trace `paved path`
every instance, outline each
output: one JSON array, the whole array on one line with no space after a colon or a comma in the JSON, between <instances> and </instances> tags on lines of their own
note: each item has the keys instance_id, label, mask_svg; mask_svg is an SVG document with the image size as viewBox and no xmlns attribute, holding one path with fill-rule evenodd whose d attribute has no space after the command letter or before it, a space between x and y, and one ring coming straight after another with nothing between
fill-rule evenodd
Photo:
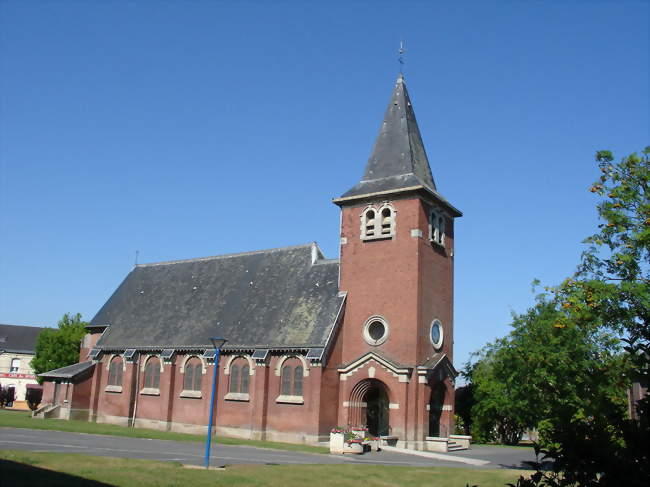
<instances>
[{"instance_id":1,"label":"paved path","mask_svg":"<svg viewBox=\"0 0 650 487\"><path fill-rule=\"evenodd\" d=\"M361 455L344 456L306 453L242 446L212 444L211 465L246 464L371 464L413 466L439 466L481 468L526 468L526 462L534 460L533 449L516 448L478 447L472 450L447 454L454 459L471 458L487 460L487 464L480 466L439 459L426 458L412 455L385 451ZM133 458L167 461L176 461L186 464L203 465L204 443L145 439L53 431L10 428L0 428L0 449L7 449L46 452L79 453L99 456Z\"/></svg>"}]
</instances>

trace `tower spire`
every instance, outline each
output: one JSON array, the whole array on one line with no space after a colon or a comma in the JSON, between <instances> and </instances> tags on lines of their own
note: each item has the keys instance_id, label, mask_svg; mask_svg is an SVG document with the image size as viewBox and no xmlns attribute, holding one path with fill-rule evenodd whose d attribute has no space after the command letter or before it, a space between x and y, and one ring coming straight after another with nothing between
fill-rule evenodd
<instances>
[{"instance_id":1,"label":"tower spire","mask_svg":"<svg viewBox=\"0 0 650 487\"><path fill-rule=\"evenodd\" d=\"M360 182L340 197L344 198L417 187L423 187L435 193L436 188L413 109L402 73L399 73L381 127L370 157L367 162L364 174Z\"/></svg>"}]
</instances>

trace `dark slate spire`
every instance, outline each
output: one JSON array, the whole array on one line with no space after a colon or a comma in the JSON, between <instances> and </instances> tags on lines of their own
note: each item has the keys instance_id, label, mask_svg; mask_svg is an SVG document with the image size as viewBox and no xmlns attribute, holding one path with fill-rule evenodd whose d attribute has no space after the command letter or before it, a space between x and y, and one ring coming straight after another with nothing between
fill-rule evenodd
<instances>
[{"instance_id":1,"label":"dark slate spire","mask_svg":"<svg viewBox=\"0 0 650 487\"><path fill-rule=\"evenodd\" d=\"M425 188L435 193L436 188L413 109L402 73L397 79L380 131L365 169L364 175L360 182L351 189L342 195L340 199L405 189Z\"/></svg>"}]
</instances>

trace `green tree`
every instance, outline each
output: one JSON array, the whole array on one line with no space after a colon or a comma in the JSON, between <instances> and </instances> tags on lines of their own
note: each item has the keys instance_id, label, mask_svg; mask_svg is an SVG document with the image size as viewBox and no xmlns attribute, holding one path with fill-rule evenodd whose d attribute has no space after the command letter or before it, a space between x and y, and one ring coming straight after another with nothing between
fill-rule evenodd
<instances>
[{"instance_id":1,"label":"green tree","mask_svg":"<svg viewBox=\"0 0 650 487\"><path fill-rule=\"evenodd\" d=\"M649 342L650 285L650 146L639 155L633 154L616 163L610 151L600 151L595 155L602 176L589 190L603 198L597 208L601 222L596 233L586 240L590 247L584 252L578 272L552 291L566 314L561 325L568 327L613 329L618 331L626 344L625 369L629 378L648 384L650 352ZM519 479L518 486L617 486L623 481L626 486L650 485L650 454L649 400L647 395L636 405L640 420L630 420L610 398L588 395L596 414L576 415L567 404L557 408L554 421L548 424L545 433L549 441L543 452L546 458L553 461L553 472L538 471L532 479ZM607 374L612 372L604 363L602 373Z\"/></svg>"},{"instance_id":2,"label":"green tree","mask_svg":"<svg viewBox=\"0 0 650 487\"><path fill-rule=\"evenodd\" d=\"M597 414L598 404L593 398L606 398L624 412L627 381L621 378L624 372L619 339L599 327L579 327L566 325L566 313L556 300L540 295L536 305L521 315L514 314L511 334L488 345L475 356L479 359L466 370L473 386L476 404L472 408L475 436L482 440L495 440L508 444L518 444L525 429L540 428L543 435L546 424L555 424L558 408L566 405L578 416Z\"/></svg>"},{"instance_id":3,"label":"green tree","mask_svg":"<svg viewBox=\"0 0 650 487\"><path fill-rule=\"evenodd\" d=\"M35 373L38 374L69 365L77 363L79 359L79 351L80 343L86 333L85 327L87 323L83 321L79 313L73 315L66 313L58 323L58 328L48 328L43 330L38 336L35 349L35 356L31 362L31 366Z\"/></svg>"}]
</instances>

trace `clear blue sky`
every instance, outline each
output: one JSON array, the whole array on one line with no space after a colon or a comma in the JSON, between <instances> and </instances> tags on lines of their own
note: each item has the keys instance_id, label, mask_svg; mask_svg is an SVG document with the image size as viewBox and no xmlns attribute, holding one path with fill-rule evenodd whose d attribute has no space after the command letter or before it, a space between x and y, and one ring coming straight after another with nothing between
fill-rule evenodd
<instances>
[{"instance_id":1,"label":"clear blue sky","mask_svg":"<svg viewBox=\"0 0 650 487\"><path fill-rule=\"evenodd\" d=\"M317 241L329 258L338 256L338 208L330 202L360 179L398 71L395 53L401 37L407 39L406 78L439 191L466 214L456 226L456 365L460 367L470 352L508 331L511 311L524 311L533 301L530 284L534 277L553 285L575 270L583 240L596 227L595 198L586 189L597 176L592 154L599 149L611 149L618 157L650 144L648 1L464 2L397 2L35 1L1 0L0 5L0 323L54 325L64 312L80 312L89 320L131 269L137 249L142 262L198 257Z\"/></svg>"}]
</instances>

